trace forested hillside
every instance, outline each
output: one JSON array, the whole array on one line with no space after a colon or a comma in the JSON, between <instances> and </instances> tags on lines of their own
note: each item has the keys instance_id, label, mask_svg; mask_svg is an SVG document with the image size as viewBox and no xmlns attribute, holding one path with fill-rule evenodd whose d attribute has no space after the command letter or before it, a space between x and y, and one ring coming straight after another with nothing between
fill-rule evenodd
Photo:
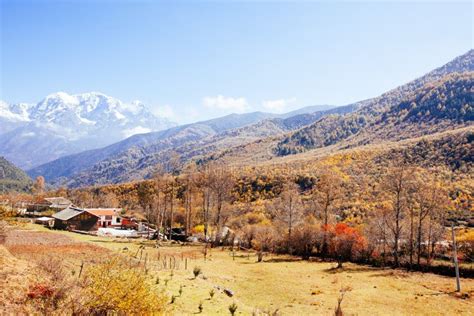
<instances>
[{"instance_id":1,"label":"forested hillside","mask_svg":"<svg viewBox=\"0 0 474 316\"><path fill-rule=\"evenodd\" d=\"M0 191L5 190L6 192L11 191L15 191L26 192L30 191L32 185L32 181L26 174L26 173L14 165L3 157L0 156Z\"/></svg>"},{"instance_id":2,"label":"forested hillside","mask_svg":"<svg viewBox=\"0 0 474 316\"><path fill-rule=\"evenodd\" d=\"M326 117L286 137L277 144L276 153L281 156L298 153L311 149L323 147L335 144L343 140L347 140L352 136L353 145L365 144L377 141L398 140L412 137L416 137L453 128L459 125L470 124L474 117L474 108L473 89L474 75L473 71L460 74L456 73L448 75L438 81L429 83L407 95L403 101L388 108L382 112L379 107L376 112L370 107L365 107L353 113L342 116L334 116Z\"/></svg>"},{"instance_id":3,"label":"forested hillside","mask_svg":"<svg viewBox=\"0 0 474 316\"><path fill-rule=\"evenodd\" d=\"M218 160L232 162L253 163L274 159L278 156L284 156L305 152L312 149L334 147L341 149L389 141L397 141L445 131L470 125L472 121L472 83L474 67L474 51L472 50L424 76L372 99L361 101L342 107L311 113L298 113L292 116L284 115L279 116L260 112L229 116L174 128L161 132L138 135L107 147L62 158L29 171L30 176L43 175L49 183L72 187L132 181L151 177L158 164L167 171Z\"/></svg>"},{"instance_id":4,"label":"forested hillside","mask_svg":"<svg viewBox=\"0 0 474 316\"><path fill-rule=\"evenodd\" d=\"M304 113L320 107L310 107L300 110L294 115L288 114L276 115L268 113L258 112L243 114L234 114L211 120L182 126L159 132L133 136L123 141L104 148L84 152L62 158L28 171L31 176L43 175L48 182L58 185L79 186L97 184L114 183L139 179L150 176L158 162L167 168L172 161L179 157L177 162L182 165L193 159L199 160L203 155L217 155L224 150L270 136L278 136L311 123L323 116L335 113L347 113L353 111L354 107L346 106L310 113Z\"/></svg>"}]
</instances>

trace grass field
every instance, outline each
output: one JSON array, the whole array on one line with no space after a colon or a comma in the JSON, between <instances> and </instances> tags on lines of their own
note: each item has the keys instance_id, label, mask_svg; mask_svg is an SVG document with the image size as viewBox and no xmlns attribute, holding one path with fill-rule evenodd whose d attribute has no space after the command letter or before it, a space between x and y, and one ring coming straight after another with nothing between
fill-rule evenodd
<instances>
[{"instance_id":1,"label":"grass field","mask_svg":"<svg viewBox=\"0 0 474 316\"><path fill-rule=\"evenodd\" d=\"M242 315L262 314L278 310L280 315L333 315L341 287L347 289L342 305L345 315L474 315L474 280L462 279L462 290L471 296L466 299L457 298L453 292L455 284L453 279L432 274L410 273L399 270L381 269L347 263L343 269L335 270L335 263L319 262L309 262L286 256L267 256L262 263L257 263L254 253L235 252L235 259L229 250L215 249L209 250L205 261L202 246L166 245L156 249L153 242L120 240L78 234L61 231L51 231L36 225L28 225L20 230L16 229L9 233L5 247L14 257L15 265L25 269L41 256L59 256L67 262L71 269L77 269L84 262L85 268L101 258L119 253L145 265L150 278L159 279L159 285L170 297L175 296L174 304L169 304L174 315L188 315L198 313L198 304L202 303L204 315L229 315L228 306L234 302L238 307L237 314ZM194 279L193 268L199 266L203 274ZM224 288L232 290L235 296L230 297L223 293ZM213 288L215 295L211 300L209 293ZM170 270L170 260L174 268Z\"/></svg>"}]
</instances>

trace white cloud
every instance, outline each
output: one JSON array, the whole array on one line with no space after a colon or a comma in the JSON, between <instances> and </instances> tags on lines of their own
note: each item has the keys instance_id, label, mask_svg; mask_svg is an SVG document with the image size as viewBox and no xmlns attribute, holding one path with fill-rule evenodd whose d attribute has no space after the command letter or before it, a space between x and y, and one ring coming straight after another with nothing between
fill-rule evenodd
<instances>
[{"instance_id":1,"label":"white cloud","mask_svg":"<svg viewBox=\"0 0 474 316\"><path fill-rule=\"evenodd\" d=\"M289 99L285 99L267 100L263 101L263 107L268 111L279 113L283 113L289 107L296 102L296 98L291 98Z\"/></svg>"},{"instance_id":2,"label":"white cloud","mask_svg":"<svg viewBox=\"0 0 474 316\"><path fill-rule=\"evenodd\" d=\"M151 129L140 126L136 126L136 127L129 129L123 130L122 133L125 138L127 138L133 135L138 134L148 133L152 131Z\"/></svg>"},{"instance_id":3,"label":"white cloud","mask_svg":"<svg viewBox=\"0 0 474 316\"><path fill-rule=\"evenodd\" d=\"M239 98L227 97L220 95L214 97L205 97L203 100L203 106L213 109L217 109L235 112L240 113L244 112L250 108L250 107L246 99L242 97Z\"/></svg>"},{"instance_id":4,"label":"white cloud","mask_svg":"<svg viewBox=\"0 0 474 316\"><path fill-rule=\"evenodd\" d=\"M166 118L172 120L174 120L176 117L175 113L173 109L170 105L162 105L164 106L160 106L154 107L152 113L160 117Z\"/></svg>"}]
</instances>

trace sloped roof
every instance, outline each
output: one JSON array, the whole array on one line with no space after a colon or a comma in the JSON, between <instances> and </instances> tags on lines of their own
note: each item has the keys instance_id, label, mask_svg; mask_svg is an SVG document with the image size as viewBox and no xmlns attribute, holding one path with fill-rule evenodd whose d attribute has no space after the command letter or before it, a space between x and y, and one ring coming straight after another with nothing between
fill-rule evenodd
<instances>
[{"instance_id":1,"label":"sloped roof","mask_svg":"<svg viewBox=\"0 0 474 316\"><path fill-rule=\"evenodd\" d=\"M52 207L57 206L68 206L72 204L73 203L69 200L63 197L48 197L50 198L45 198L43 199L49 202L50 202Z\"/></svg>"},{"instance_id":2,"label":"sloped roof","mask_svg":"<svg viewBox=\"0 0 474 316\"><path fill-rule=\"evenodd\" d=\"M59 212L52 215L53 218L65 221L70 219L85 212L89 213L95 216L97 216L83 209L73 207L69 207Z\"/></svg>"},{"instance_id":3,"label":"sloped roof","mask_svg":"<svg viewBox=\"0 0 474 316\"><path fill-rule=\"evenodd\" d=\"M96 215L97 216L107 216L107 215L111 216L115 215L119 215L121 209L115 208L86 208L85 210L92 214Z\"/></svg>"}]
</instances>

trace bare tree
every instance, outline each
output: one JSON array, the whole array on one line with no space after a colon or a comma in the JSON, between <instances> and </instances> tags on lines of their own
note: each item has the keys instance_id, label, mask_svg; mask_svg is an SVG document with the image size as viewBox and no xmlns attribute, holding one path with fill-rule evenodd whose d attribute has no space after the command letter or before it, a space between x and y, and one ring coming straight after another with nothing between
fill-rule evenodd
<instances>
[{"instance_id":1,"label":"bare tree","mask_svg":"<svg viewBox=\"0 0 474 316\"><path fill-rule=\"evenodd\" d=\"M398 267L400 263L399 257L400 253L400 241L403 230L403 219L405 218L409 203L408 194L412 181L412 171L407 165L399 165L390 169L382 185L388 198L390 206L390 211L387 218L387 225L393 237L393 246L394 266Z\"/></svg>"},{"instance_id":2,"label":"bare tree","mask_svg":"<svg viewBox=\"0 0 474 316\"><path fill-rule=\"evenodd\" d=\"M327 169L318 175L318 181L315 187L313 188L311 196L315 206L315 215L321 219L324 226L323 231L326 229L329 223L329 218L337 201L342 197L342 179L334 171ZM324 233L323 237L322 250L324 256L327 252L327 239Z\"/></svg>"},{"instance_id":3,"label":"bare tree","mask_svg":"<svg viewBox=\"0 0 474 316\"><path fill-rule=\"evenodd\" d=\"M285 183L282 191L278 199L276 199L274 207L276 212L276 217L282 222L286 225L288 234L287 239L287 251L292 254L292 234L294 227L302 220L303 210L302 203L299 191L296 185L292 183Z\"/></svg>"},{"instance_id":4,"label":"bare tree","mask_svg":"<svg viewBox=\"0 0 474 316\"><path fill-rule=\"evenodd\" d=\"M234 184L233 176L231 172L227 170L222 167L211 166L210 172L209 183L210 189L211 189L215 199L215 204L216 210L214 224L217 228L218 235L221 232L223 224L223 208L225 203L229 201Z\"/></svg>"}]
</instances>

